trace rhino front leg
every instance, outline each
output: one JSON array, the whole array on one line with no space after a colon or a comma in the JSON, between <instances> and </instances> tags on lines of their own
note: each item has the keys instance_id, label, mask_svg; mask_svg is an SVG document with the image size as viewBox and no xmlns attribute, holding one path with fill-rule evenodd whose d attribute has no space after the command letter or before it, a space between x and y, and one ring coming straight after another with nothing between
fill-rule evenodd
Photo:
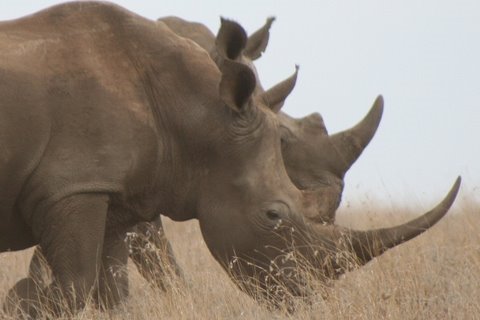
<instances>
[{"instance_id":1,"label":"rhino front leg","mask_svg":"<svg viewBox=\"0 0 480 320\"><path fill-rule=\"evenodd\" d=\"M36 234L40 235L40 244L46 259L52 271L53 279L52 283L39 294L36 286L35 291L25 290L34 282L32 278L24 279L12 289L10 296L18 297L17 304L20 308L16 314L29 314L33 319L39 315L34 310L52 310L56 313L60 314L65 312L73 314L84 306L97 278L102 252L106 218L109 198L104 194L80 194L67 197L50 206L45 206L35 211L33 228Z\"/></svg>"},{"instance_id":2,"label":"rhino front leg","mask_svg":"<svg viewBox=\"0 0 480 320\"><path fill-rule=\"evenodd\" d=\"M102 267L99 278L99 283L98 298L97 302L101 308L109 309L120 303L127 297L129 292L127 267L128 253L128 249L124 240L127 232L119 232L109 233L107 230L107 234L104 240L104 244L102 258Z\"/></svg>"},{"instance_id":3,"label":"rhino front leg","mask_svg":"<svg viewBox=\"0 0 480 320\"><path fill-rule=\"evenodd\" d=\"M176 276L183 280L183 274L174 257L173 251L164 231L160 216L152 222L143 222L137 224L127 238L131 258L142 276L148 281L164 291L168 289L169 278Z\"/></svg>"}]
</instances>

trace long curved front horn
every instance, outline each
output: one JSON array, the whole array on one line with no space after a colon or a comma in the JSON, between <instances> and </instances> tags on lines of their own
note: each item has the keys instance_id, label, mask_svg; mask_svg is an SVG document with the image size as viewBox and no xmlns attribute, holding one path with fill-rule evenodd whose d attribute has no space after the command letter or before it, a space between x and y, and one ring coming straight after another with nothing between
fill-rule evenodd
<instances>
[{"instance_id":1,"label":"long curved front horn","mask_svg":"<svg viewBox=\"0 0 480 320\"><path fill-rule=\"evenodd\" d=\"M358 158L369 143L373 137L379 125L383 112L384 101L382 96L380 94L376 99L372 107L366 116L355 126L347 130L335 134L330 137L331 142L343 160L342 169L344 174Z\"/></svg>"},{"instance_id":2,"label":"long curved front horn","mask_svg":"<svg viewBox=\"0 0 480 320\"><path fill-rule=\"evenodd\" d=\"M358 259L361 264L365 264L369 261L385 252L387 250L405 242L419 235L427 230L441 219L447 212L453 203L457 195L461 182L461 177L458 177L453 186L443 201L432 210L417 218L398 226L388 228L384 228L366 231L345 231L346 243L350 243L352 252Z\"/></svg>"}]
</instances>

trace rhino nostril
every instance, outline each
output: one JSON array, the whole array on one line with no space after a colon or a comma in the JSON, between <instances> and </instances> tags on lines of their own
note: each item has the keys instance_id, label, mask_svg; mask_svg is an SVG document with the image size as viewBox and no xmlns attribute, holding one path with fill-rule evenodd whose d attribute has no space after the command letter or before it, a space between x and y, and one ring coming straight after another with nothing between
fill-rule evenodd
<instances>
[{"instance_id":1,"label":"rhino nostril","mask_svg":"<svg viewBox=\"0 0 480 320\"><path fill-rule=\"evenodd\" d=\"M280 219L280 214L275 210L268 210L266 213L267 217L271 220L276 220Z\"/></svg>"}]
</instances>

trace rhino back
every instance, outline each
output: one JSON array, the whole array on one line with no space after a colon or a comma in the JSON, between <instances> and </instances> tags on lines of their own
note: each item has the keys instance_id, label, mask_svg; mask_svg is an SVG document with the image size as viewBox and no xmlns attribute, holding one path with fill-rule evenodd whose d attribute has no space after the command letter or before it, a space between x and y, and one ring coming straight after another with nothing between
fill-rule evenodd
<instances>
[{"instance_id":1,"label":"rhino back","mask_svg":"<svg viewBox=\"0 0 480 320\"><path fill-rule=\"evenodd\" d=\"M111 4L88 2L80 2L56 6L28 17L0 24L0 46L5 49L0 52L0 71L3 87L0 98L2 121L6 133L1 136L0 144L17 151L1 163L1 171L14 172L0 180L0 187L4 188L13 181L15 186L6 197L10 200L0 208L3 220L15 218L20 227L33 224L32 214L38 206L54 202L70 194L82 192L124 193L128 191L145 189L159 157L166 152L160 140L168 132L157 123L167 114L171 114L162 124L189 119L181 112L174 114L178 104L198 98L190 96L206 90L193 90L208 85L211 93L216 84L194 76L196 65L205 65L203 60L207 54L179 38L167 29ZM12 142L12 136L25 137L20 146ZM18 123L28 123L29 130L18 128ZM17 93L8 95L15 87ZM8 223L1 226L12 228Z\"/></svg>"},{"instance_id":2,"label":"rhino back","mask_svg":"<svg viewBox=\"0 0 480 320\"><path fill-rule=\"evenodd\" d=\"M214 47L215 43L215 35L204 25L200 23L188 21L178 17L172 16L166 16L157 20L164 23L174 32L178 35L185 38L190 39L196 43L208 52Z\"/></svg>"}]
</instances>

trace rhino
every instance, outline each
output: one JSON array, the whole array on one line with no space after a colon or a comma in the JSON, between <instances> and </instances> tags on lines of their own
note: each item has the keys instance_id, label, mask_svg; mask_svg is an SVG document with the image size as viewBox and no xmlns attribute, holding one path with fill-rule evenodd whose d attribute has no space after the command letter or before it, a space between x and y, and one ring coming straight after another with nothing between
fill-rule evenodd
<instances>
[{"instance_id":1,"label":"rhino","mask_svg":"<svg viewBox=\"0 0 480 320\"><path fill-rule=\"evenodd\" d=\"M126 232L141 221L152 221L161 214L175 221L198 219L205 243L214 257L242 289L252 295L252 286L265 289L264 294L275 299L278 295L269 289L280 283L292 295L303 295L303 278L282 272L295 266L295 261L278 258L292 252L298 252L323 273L330 276L324 262L336 263L335 256L345 251L363 262L414 236L444 215L453 203L460 185L459 177L443 201L427 214L401 226L377 230L357 231L337 226L313 224L307 218L314 209L311 195L297 188L286 173L281 152L281 129L274 105L267 105L261 95L255 95L256 79L254 72L245 64L225 57L219 67L198 45L177 35L166 26L136 15L116 5L103 2L73 2L52 7L27 17L0 23L0 118L2 154L0 162L0 216L0 252L21 250L40 244L53 275L53 282L45 287L37 286L32 278L21 279L9 292L8 298L18 296L20 313L35 317L38 306L48 304L49 309L60 313L59 297L64 297L71 313L81 309L91 292L101 307L111 308L128 295L128 280L123 272L128 256L124 243ZM225 39L227 52L236 39L245 35L234 33ZM265 275L273 263L281 271ZM348 269L341 265L334 267L335 275ZM5 306L11 312L11 302Z\"/></svg>"},{"instance_id":2,"label":"rhino","mask_svg":"<svg viewBox=\"0 0 480 320\"><path fill-rule=\"evenodd\" d=\"M316 214L312 219L320 223L334 224L335 214L340 202L344 184L343 179L348 170L358 158L369 143L377 130L382 116L384 103L382 96L378 96L365 118L354 127L331 136L328 133L322 117L318 112L299 119L292 118L280 110L288 96L292 91L296 83L298 72L298 65L294 75L265 92L259 80L253 61L261 57L269 42L270 29L276 18L272 17L267 19L264 25L250 36L239 40L235 51L226 54L224 46L226 42L222 37L228 37L229 33L239 25L222 19L221 27L216 37L204 24L188 21L173 15L156 20L165 24L178 35L194 41L207 51L219 65L223 57L227 56L231 59L242 62L250 66L257 76L257 82L256 93L262 95L262 99L270 105L274 105L281 127L282 154L287 172L293 182L299 189L318 193L316 199L321 199L316 209Z\"/></svg>"},{"instance_id":3,"label":"rhino","mask_svg":"<svg viewBox=\"0 0 480 320\"><path fill-rule=\"evenodd\" d=\"M193 43L177 36L168 28L112 4L92 2L75 2L53 7L28 17L0 23L1 60L0 65L0 109L2 113L1 204L0 251L16 251L40 244L53 274L53 282L47 287L38 289L32 278L21 279L10 292L9 296L20 296L22 310L31 314L45 295L50 302L59 293L67 298L70 309L79 310L98 279L98 296L105 297L105 306L117 304L126 292L121 274L127 258L124 242L126 232L139 221L152 221L161 213L177 221L199 219L212 252L223 262L223 249L235 247L241 230L250 229L253 233L271 225L275 219L267 214L283 203L289 204L285 214L309 209L301 192L294 187L286 174L281 160L278 122L270 109L252 96L257 83L251 69L238 62L225 60L220 70L205 51ZM224 219L236 224L218 229Z\"/></svg>"},{"instance_id":4,"label":"rhino","mask_svg":"<svg viewBox=\"0 0 480 320\"><path fill-rule=\"evenodd\" d=\"M277 114L281 129L281 142L283 160L288 174L295 186L304 192L311 194L317 208L304 216L313 222L323 224L334 224L336 210L340 203L344 186L344 176L372 139L379 125L383 111L383 97L379 96L364 119L352 128L329 136L321 114L315 113L300 119L295 119L280 110ZM166 290L169 278L174 274L183 278L183 273L175 260L171 245L166 238L160 217L149 223L139 223L129 235L130 256L144 278L161 289ZM174 15L158 19L178 35L191 40L207 51L219 65L224 54L220 55L228 34L239 25L223 19L217 37L204 24L188 21ZM257 76L256 94L265 92L259 81L253 61L259 58L265 50L269 39L269 30L275 19L272 17L267 19L264 25L250 36L237 40L242 44L236 46L234 53L230 53L230 58L248 64ZM293 76L269 90L263 95L263 99L272 102L278 111L295 86L297 75L296 71ZM40 253L37 249L30 265L30 276L43 282L43 275L47 273L42 267ZM436 221L429 221L432 226Z\"/></svg>"},{"instance_id":5,"label":"rhino","mask_svg":"<svg viewBox=\"0 0 480 320\"><path fill-rule=\"evenodd\" d=\"M316 206L315 212L305 217L315 222L333 224L336 210L339 206L344 184L343 179L345 174L371 140L379 125L383 109L383 98L379 95L367 116L354 128L329 136L321 115L315 113L300 119L295 119L280 111L278 113L281 129L282 154L287 172L293 183L301 190L312 193ZM170 279L174 274L183 279L183 273L175 260L171 246L164 234L161 217L150 223L139 223L128 235L130 257L143 277L160 289L166 290ZM242 45L237 45L235 53L230 53L230 58L246 64L255 72L257 79L256 94L263 94L262 99L267 100L279 110L295 86L298 70L289 78L265 92L259 81L253 61L259 58L265 50L269 39L269 31L275 18L269 17L264 25L250 36L236 41ZM178 35L193 41L209 52L210 56L220 65L224 54L219 54L231 32L242 33L238 24L222 18L220 29L216 37L204 24L188 21L173 15L156 20L165 24ZM41 250L37 249L34 254L30 266L30 276L40 283L48 281L48 270L44 268L44 260L41 255ZM344 142L343 136L352 137Z\"/></svg>"},{"instance_id":6,"label":"rhino","mask_svg":"<svg viewBox=\"0 0 480 320\"><path fill-rule=\"evenodd\" d=\"M330 136L319 112L296 120L280 110L296 83L298 69L292 77L265 92L260 82L253 61L261 57L267 46L274 17L267 18L265 25L248 37L238 40L239 44L233 52L226 52L224 38L238 26L234 24L224 25L229 22L221 18L221 27L216 37L204 24L185 20L179 17L169 16L157 20L164 23L177 34L193 41L209 52L216 63L220 64L225 56L246 64L255 72L257 79L256 93L263 94L262 99L270 104L276 112L281 128L281 147L283 159L287 173L296 187L306 193L311 194L314 202L314 209L304 213L304 218L318 227L334 224L336 211L339 207L344 186L344 176L369 143L377 131L383 112L384 103L382 95L378 96L366 116L356 126ZM364 264L389 249L417 236L444 217L439 208L448 204L450 196L457 193L460 182L458 178L448 195L437 208L421 216L398 227L375 230L366 238L383 238L374 245L374 250L361 249L356 243L357 258L354 264L349 263L333 272L324 269L319 275L324 279L334 279L346 271ZM173 254L169 249L167 263L157 260L160 256L152 255L145 259L143 248L150 244L158 248L170 248L159 221L152 224L141 224L135 232L139 235L134 243L131 256L141 273L153 282L162 283L162 266L166 266L178 272L178 267L174 261ZM364 250L369 253L365 256L358 253ZM259 284L255 282L253 287L255 291ZM334 259L331 254L327 254L330 260ZM264 274L265 269L256 272Z\"/></svg>"}]
</instances>

